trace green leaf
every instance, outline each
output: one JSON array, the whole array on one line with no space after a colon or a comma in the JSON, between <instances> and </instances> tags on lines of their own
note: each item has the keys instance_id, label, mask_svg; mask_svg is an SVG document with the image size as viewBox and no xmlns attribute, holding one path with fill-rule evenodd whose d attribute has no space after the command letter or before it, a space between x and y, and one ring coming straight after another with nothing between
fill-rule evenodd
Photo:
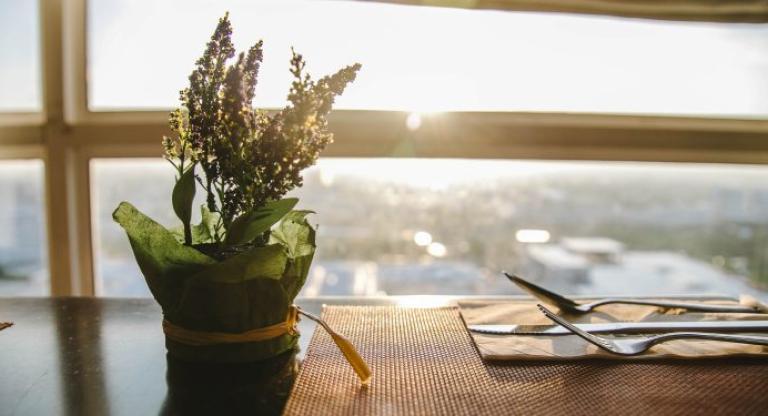
<instances>
[{"instance_id":1,"label":"green leaf","mask_svg":"<svg viewBox=\"0 0 768 416\"><path fill-rule=\"evenodd\" d=\"M192 239L190 226L192 211L192 206L196 190L195 176L194 171L194 164L189 169L180 176L177 181L172 192L172 203L174 211L183 224L185 232L185 243L192 244Z\"/></svg>"},{"instance_id":2,"label":"green leaf","mask_svg":"<svg viewBox=\"0 0 768 416\"><path fill-rule=\"evenodd\" d=\"M142 213L128 202L122 202L113 213L114 220L120 224L127 234L138 264L153 295L165 310L177 302L180 295L181 285L186 278L200 271L205 267L216 263L216 261L193 248L179 243L171 232Z\"/></svg>"},{"instance_id":3,"label":"green leaf","mask_svg":"<svg viewBox=\"0 0 768 416\"><path fill-rule=\"evenodd\" d=\"M215 227L218 220L218 214L210 212L206 205L202 203L201 208L201 223L192 226L192 236L194 244L202 244L215 242Z\"/></svg>"},{"instance_id":4,"label":"green leaf","mask_svg":"<svg viewBox=\"0 0 768 416\"><path fill-rule=\"evenodd\" d=\"M314 252L293 259L289 259L287 268L281 281L281 283L289 298L290 299L294 299L298 294L306 281L313 259Z\"/></svg>"},{"instance_id":5,"label":"green leaf","mask_svg":"<svg viewBox=\"0 0 768 416\"><path fill-rule=\"evenodd\" d=\"M306 216L315 212L304 210L295 210L285 215L281 222L271 233L270 242L278 242L284 245L287 249L290 258L295 258L307 255L313 253L315 249L315 229L306 221Z\"/></svg>"},{"instance_id":6,"label":"green leaf","mask_svg":"<svg viewBox=\"0 0 768 416\"><path fill-rule=\"evenodd\" d=\"M201 222L198 224L192 225L191 229L192 241L192 245L211 243L215 241L215 227L218 220L218 214L210 212L204 203L201 207ZM170 228L169 230L176 238L180 243L185 244L184 230L182 226Z\"/></svg>"},{"instance_id":7,"label":"green leaf","mask_svg":"<svg viewBox=\"0 0 768 416\"><path fill-rule=\"evenodd\" d=\"M208 208L206 204L201 204L201 222L196 227L200 236L207 235L209 240L213 241L215 234L215 229L219 218L217 213L212 213ZM206 241L199 241L202 242L208 242Z\"/></svg>"},{"instance_id":8,"label":"green leaf","mask_svg":"<svg viewBox=\"0 0 768 416\"><path fill-rule=\"evenodd\" d=\"M190 280L204 280L209 282L228 283L236 283L254 279L268 279L279 280L285 271L287 258L283 247L277 244L254 248L208 267L191 277Z\"/></svg>"},{"instance_id":9,"label":"green leaf","mask_svg":"<svg viewBox=\"0 0 768 416\"><path fill-rule=\"evenodd\" d=\"M225 244L229 246L248 243L269 229L289 212L291 211L298 202L298 198L287 198L269 202L263 206L242 215L234 220L227 230Z\"/></svg>"},{"instance_id":10,"label":"green leaf","mask_svg":"<svg viewBox=\"0 0 768 416\"><path fill-rule=\"evenodd\" d=\"M278 243L284 246L288 253L289 262L281 282L290 300L294 299L306 281L313 258L316 246L315 240L316 236L316 231L305 218L313 211L303 211L297 210L289 213L283 219L272 231L270 238L270 243Z\"/></svg>"}]
</instances>

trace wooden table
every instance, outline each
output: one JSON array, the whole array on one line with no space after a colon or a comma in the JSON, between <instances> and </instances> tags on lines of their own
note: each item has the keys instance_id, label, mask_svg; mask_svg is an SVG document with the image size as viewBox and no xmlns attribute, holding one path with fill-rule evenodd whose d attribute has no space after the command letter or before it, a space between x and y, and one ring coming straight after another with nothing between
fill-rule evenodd
<instances>
[{"instance_id":1,"label":"wooden table","mask_svg":"<svg viewBox=\"0 0 768 416\"><path fill-rule=\"evenodd\" d=\"M81 298L0 298L0 321L12 321L15 325L0 332L0 415L132 415L183 414L169 398L168 365L161 324L161 310L153 299ZM348 304L389 305L408 301L409 297L366 298L328 298L298 300L297 304L307 311L319 314L322 304ZM298 360L302 358L315 325L308 318L298 324L301 334ZM273 413L284 404L285 396L280 396L268 411L260 405L257 414ZM436 305L448 303L451 297L432 297L430 303ZM195 370L180 368L180 374ZM222 411L228 407L227 403L220 403ZM254 393L243 390L242 395ZM244 371L259 372L251 368Z\"/></svg>"},{"instance_id":2,"label":"wooden table","mask_svg":"<svg viewBox=\"0 0 768 416\"><path fill-rule=\"evenodd\" d=\"M279 414L287 398L296 368L290 353L267 368L240 365L236 368L188 367L166 357L160 309L152 299L55 298L0 298L0 321L13 321L15 325L0 332L0 415L143 415L166 414ZM456 297L326 298L298 301L299 306L310 312L319 313L322 304L441 306L448 304ZM765 368L757 372L763 380L725 380L729 385L745 383L764 393L750 399L764 403L768 390L768 362L754 361L743 366ZM299 324L302 334L300 360L315 326L305 319ZM259 373L274 374L278 366L289 377L269 381L277 387L265 389L265 379ZM611 385L601 371L602 399L611 398ZM540 368L533 364L517 367L520 378L528 371L538 374ZM212 390L201 389L192 378L202 379ZM707 382L700 377L690 383ZM717 366L719 362L704 365Z\"/></svg>"}]
</instances>

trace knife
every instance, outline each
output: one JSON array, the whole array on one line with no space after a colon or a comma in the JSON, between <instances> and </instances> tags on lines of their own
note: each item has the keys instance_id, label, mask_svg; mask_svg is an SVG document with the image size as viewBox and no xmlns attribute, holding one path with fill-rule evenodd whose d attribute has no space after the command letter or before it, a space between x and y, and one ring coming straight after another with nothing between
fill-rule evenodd
<instances>
[{"instance_id":1,"label":"knife","mask_svg":"<svg viewBox=\"0 0 768 416\"><path fill-rule=\"evenodd\" d=\"M616 334L659 333L683 331L722 332L768 332L768 321L764 320L744 321L736 320L732 321L697 321L693 322L677 321L645 322L586 323L576 323L575 326L589 333L611 333ZM470 331L478 333L500 335L572 335L571 331L559 325L520 325L508 324L506 325L467 325Z\"/></svg>"}]
</instances>

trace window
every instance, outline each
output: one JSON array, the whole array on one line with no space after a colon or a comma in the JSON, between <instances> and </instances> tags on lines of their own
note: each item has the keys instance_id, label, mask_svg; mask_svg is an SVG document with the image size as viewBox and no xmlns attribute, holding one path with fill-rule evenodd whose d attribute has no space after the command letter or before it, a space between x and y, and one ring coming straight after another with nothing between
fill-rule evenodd
<instances>
[{"instance_id":1,"label":"window","mask_svg":"<svg viewBox=\"0 0 768 416\"><path fill-rule=\"evenodd\" d=\"M159 159L96 159L91 162L93 223L94 237L95 289L96 295L109 296L151 296L134 258L128 240L123 231L112 219L112 213L120 202L128 200L149 216L167 226L174 225L175 217L168 198L174 186L174 174L168 171L169 164Z\"/></svg>"},{"instance_id":2,"label":"window","mask_svg":"<svg viewBox=\"0 0 768 416\"><path fill-rule=\"evenodd\" d=\"M39 160L24 160L22 161L0 161L0 225L0 287L0 296L40 296L50 294L46 253L45 222L42 187L43 179L43 163Z\"/></svg>"},{"instance_id":3,"label":"window","mask_svg":"<svg viewBox=\"0 0 768 416\"><path fill-rule=\"evenodd\" d=\"M39 59L38 2L27 0L3 0L0 5L0 112L33 112L41 110L41 94L39 72L40 64Z\"/></svg>"},{"instance_id":4,"label":"window","mask_svg":"<svg viewBox=\"0 0 768 416\"><path fill-rule=\"evenodd\" d=\"M160 154L159 138L167 132L167 110L173 106L218 17L230 10L238 49L263 38L266 52L254 106L275 108L283 105L289 83L288 62L291 45L304 54L315 77L357 61L364 65L357 80L338 102L330 125L337 138L318 167L307 172L307 187L297 192L307 206L318 210L320 252L303 295L437 293L498 294L512 290L496 271L508 268L545 279L565 275L571 292L643 293L764 293L766 237L763 227L765 167L734 165L768 161L768 24L695 23L556 13L509 12L413 6L373 1L265 0L78 0L72 1L0 0L0 275L0 295L67 295L148 296L123 233L111 220L111 211L125 198L168 225L175 222L168 198L174 180ZM673 162L677 164L623 163L618 161ZM722 165L680 164L676 162L726 163ZM466 178L454 176L455 171L471 172ZM555 162L560 159L604 162Z\"/></svg>"},{"instance_id":5,"label":"window","mask_svg":"<svg viewBox=\"0 0 768 416\"><path fill-rule=\"evenodd\" d=\"M170 108L177 103L178 93L215 24L214 19L229 9L235 30L235 45L242 49L263 38L266 50L255 105L262 107L282 107L290 80L288 65L291 45L307 56L310 72L318 76L359 60L365 66L354 86L339 99L336 108L419 111L547 111L747 117L768 117L768 27L764 25L687 23L558 14L475 11L445 8L415 7L351 1L174 1L90 0L89 5L89 104L95 110Z\"/></svg>"},{"instance_id":6,"label":"window","mask_svg":"<svg viewBox=\"0 0 768 416\"><path fill-rule=\"evenodd\" d=\"M317 255L302 296L338 295L465 294L490 295L519 293L498 271L512 270L542 281L548 287L570 293L639 295L707 293L752 294L768 300L768 217L768 168L731 166L638 163L536 162L490 160L324 159L305 174L305 187L295 193L303 207L315 209L319 226ZM177 223L168 204L173 175L166 163L156 160L99 160L93 163L98 274L104 294L124 296L148 295L121 228L112 222L110 213L122 199L130 198L141 209L170 227Z\"/></svg>"}]
</instances>

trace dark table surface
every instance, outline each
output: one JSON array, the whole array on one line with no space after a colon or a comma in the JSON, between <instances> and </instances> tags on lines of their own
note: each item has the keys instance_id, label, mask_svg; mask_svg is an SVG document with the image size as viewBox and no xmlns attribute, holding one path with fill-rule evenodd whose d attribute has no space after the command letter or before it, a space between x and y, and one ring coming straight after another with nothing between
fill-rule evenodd
<instances>
[{"instance_id":1,"label":"dark table surface","mask_svg":"<svg viewBox=\"0 0 768 416\"><path fill-rule=\"evenodd\" d=\"M0 298L0 321L11 321L15 325L0 332L0 415L145 415L190 413L188 409L179 410L169 399L169 388L173 387L161 324L161 310L153 299L79 298ZM417 303L421 305L441 306L451 301L451 297L391 297L387 298L326 298L297 300L297 304L307 311L319 314L323 304L351 304L384 305ZM302 335L297 356L300 362L316 324L306 318L298 324ZM231 379L244 375L234 375L214 369L215 377ZM181 368L178 372L184 377L202 372L194 369ZM274 409L255 409L255 414L275 413ZM224 409L232 398L225 398ZM255 374L259 369L245 369ZM253 384L262 380L251 380Z\"/></svg>"},{"instance_id":2,"label":"dark table surface","mask_svg":"<svg viewBox=\"0 0 768 416\"><path fill-rule=\"evenodd\" d=\"M190 366L167 357L161 325L162 314L153 299L67 298L0 298L0 321L12 321L15 325L0 332L0 415L144 415L167 414L279 414L286 400L300 361L314 329L314 324L306 318L300 322L301 341L296 360L290 353L265 365L250 366L242 365L232 368ZM296 302L305 310L318 314L323 304L401 305L406 306L443 306L455 301L456 297L432 296L379 298L335 298L301 299ZM768 376L764 383L768 395Z\"/></svg>"}]
</instances>

